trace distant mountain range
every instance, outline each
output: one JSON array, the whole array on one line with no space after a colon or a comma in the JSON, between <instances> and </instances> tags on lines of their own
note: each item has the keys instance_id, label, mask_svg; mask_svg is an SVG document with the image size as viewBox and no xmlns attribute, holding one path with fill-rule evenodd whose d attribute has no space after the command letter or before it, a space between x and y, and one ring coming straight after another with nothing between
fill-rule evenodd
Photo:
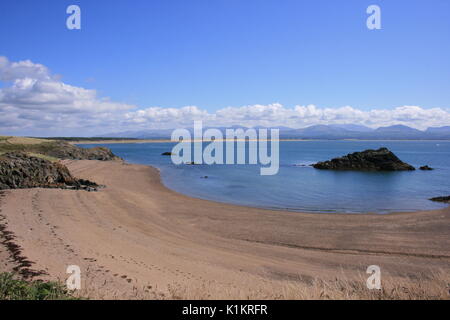
<instances>
[{"instance_id":1,"label":"distant mountain range","mask_svg":"<svg viewBox=\"0 0 450 320\"><path fill-rule=\"evenodd\" d=\"M339 140L343 139L378 140L450 140L450 126L428 128L427 130L423 131L402 125L396 125L374 129L365 126L353 124L345 124L341 125L314 125L306 128L296 129L285 127L273 127L280 130L280 139L316 139ZM148 139L170 139L173 129L154 129L152 130L130 131L105 134L97 137L110 138L125 138ZM233 126L232 129L242 128L244 130L249 128L238 126ZM215 128L220 130L225 134L226 127ZM255 127L257 129L266 127ZM189 131L194 132L191 127Z\"/></svg>"}]
</instances>

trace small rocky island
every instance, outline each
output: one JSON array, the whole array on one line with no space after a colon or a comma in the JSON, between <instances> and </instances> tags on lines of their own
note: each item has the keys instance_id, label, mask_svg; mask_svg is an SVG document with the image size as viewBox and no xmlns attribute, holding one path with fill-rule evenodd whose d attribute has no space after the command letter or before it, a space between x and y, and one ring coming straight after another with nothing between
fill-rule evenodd
<instances>
[{"instance_id":1,"label":"small rocky island","mask_svg":"<svg viewBox=\"0 0 450 320\"><path fill-rule=\"evenodd\" d=\"M346 170L369 171L404 171L415 170L414 167L400 160L396 155L386 148L381 148L377 150L364 150L366 151L352 153L345 156L322 162L319 162L313 165L314 168L328 170Z\"/></svg>"},{"instance_id":2,"label":"small rocky island","mask_svg":"<svg viewBox=\"0 0 450 320\"><path fill-rule=\"evenodd\" d=\"M29 155L23 152L13 152L0 155L0 190L8 189L31 188L39 187L46 188L81 189L94 192L99 187L96 183L82 179L75 179L66 166L59 162L54 162L41 158Z\"/></svg>"},{"instance_id":3,"label":"small rocky island","mask_svg":"<svg viewBox=\"0 0 450 320\"><path fill-rule=\"evenodd\" d=\"M437 202L448 203L450 204L450 196L444 196L440 197L436 197L429 199L429 200Z\"/></svg>"}]
</instances>

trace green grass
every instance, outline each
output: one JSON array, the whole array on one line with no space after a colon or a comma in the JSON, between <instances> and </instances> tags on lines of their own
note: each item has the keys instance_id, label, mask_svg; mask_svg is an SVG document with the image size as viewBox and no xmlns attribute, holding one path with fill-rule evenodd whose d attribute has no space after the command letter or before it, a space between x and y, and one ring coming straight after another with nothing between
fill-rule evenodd
<instances>
[{"instance_id":1,"label":"green grass","mask_svg":"<svg viewBox=\"0 0 450 320\"><path fill-rule=\"evenodd\" d=\"M55 161L58 159L45 154L58 147L54 141L38 139L27 138L17 137L6 137L0 136L0 155L5 153L12 152L18 152L16 151L26 152L30 155L51 161Z\"/></svg>"},{"instance_id":2,"label":"green grass","mask_svg":"<svg viewBox=\"0 0 450 320\"><path fill-rule=\"evenodd\" d=\"M41 154L37 153L30 152L26 153L30 156L39 158L50 161L51 162L55 162L59 160L58 158Z\"/></svg>"},{"instance_id":3,"label":"green grass","mask_svg":"<svg viewBox=\"0 0 450 320\"><path fill-rule=\"evenodd\" d=\"M50 137L52 138L50 138L40 137L35 139L45 140L62 141L70 142L74 142L89 141L87 142L94 141L101 141L118 140L122 140L126 141L129 140L131 141L136 140L140 140L136 138L110 137Z\"/></svg>"},{"instance_id":4,"label":"green grass","mask_svg":"<svg viewBox=\"0 0 450 320\"><path fill-rule=\"evenodd\" d=\"M29 282L16 278L10 273L0 273L0 300L73 300L78 299L71 295L69 291L61 284L56 282L51 282L33 281Z\"/></svg>"},{"instance_id":5,"label":"green grass","mask_svg":"<svg viewBox=\"0 0 450 320\"><path fill-rule=\"evenodd\" d=\"M30 152L26 152L29 156L43 159L48 161L53 162L59 161L59 159L55 157L49 156L42 154ZM4 151L0 151L0 156L8 152Z\"/></svg>"}]
</instances>

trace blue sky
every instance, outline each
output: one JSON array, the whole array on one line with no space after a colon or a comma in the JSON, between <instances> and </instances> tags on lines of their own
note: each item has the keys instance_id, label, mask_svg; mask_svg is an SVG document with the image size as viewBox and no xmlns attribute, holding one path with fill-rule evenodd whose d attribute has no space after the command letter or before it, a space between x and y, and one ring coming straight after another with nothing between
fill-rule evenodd
<instances>
[{"instance_id":1,"label":"blue sky","mask_svg":"<svg viewBox=\"0 0 450 320\"><path fill-rule=\"evenodd\" d=\"M448 112L450 104L450 0L398 0L392 1L370 0L324 0L312 1L290 0L191 0L187 1L155 0L76 1L54 0L5 0L0 3L0 56L6 57L10 63L28 60L46 67L53 76L60 75L59 81L75 87L95 90L96 98L109 97L113 102L134 106L130 112L153 107L178 109L187 106L195 106L202 112L213 114L229 106L236 107L257 105L265 106L277 103L288 109L312 104L319 108L341 108L347 105L366 113L372 110L391 110L404 106L418 106L424 109L439 108ZM67 30L65 23L67 16L66 9L72 3L81 7L82 30ZM366 9L371 3L381 7L382 30L369 30L366 26ZM0 81L2 88L11 86L11 81ZM29 109L10 104L10 108ZM119 126L117 118L111 128Z\"/></svg>"}]
</instances>

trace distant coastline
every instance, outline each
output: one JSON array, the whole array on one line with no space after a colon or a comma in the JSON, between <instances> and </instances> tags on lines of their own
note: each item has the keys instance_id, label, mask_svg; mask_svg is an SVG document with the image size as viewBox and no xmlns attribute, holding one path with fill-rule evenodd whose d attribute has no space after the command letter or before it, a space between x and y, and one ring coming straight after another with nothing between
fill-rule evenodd
<instances>
[{"instance_id":1,"label":"distant coastline","mask_svg":"<svg viewBox=\"0 0 450 320\"><path fill-rule=\"evenodd\" d=\"M93 144L122 144L145 143L176 143L179 141L173 141L169 139L119 139L103 140L105 139L94 140L88 139L84 140L75 140L67 141L71 144L86 144L84 145ZM424 140L426 139L279 139L279 141L287 142L310 141L406 141L437 141L435 142L444 141L450 141L450 139L435 139L437 140L430 139ZM231 139L219 139L215 141L227 141ZM270 141L270 139L261 139L258 141ZM184 140L187 142L194 142L198 140ZM202 140L205 142L211 142L211 140ZM237 139L234 141L244 141L241 139ZM249 141L255 141L253 140L246 140Z\"/></svg>"}]
</instances>

